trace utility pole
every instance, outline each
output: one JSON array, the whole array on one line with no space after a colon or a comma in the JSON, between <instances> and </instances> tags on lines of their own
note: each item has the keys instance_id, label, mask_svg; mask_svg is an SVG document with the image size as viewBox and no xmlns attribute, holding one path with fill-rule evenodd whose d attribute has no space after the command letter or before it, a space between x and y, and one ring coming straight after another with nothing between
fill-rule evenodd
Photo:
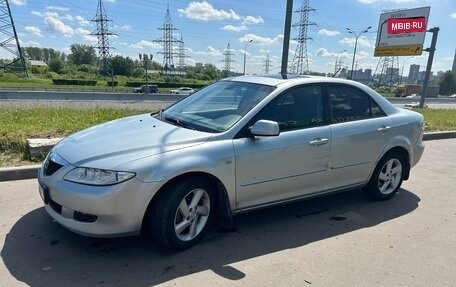
<instances>
[{"instance_id":1,"label":"utility pole","mask_svg":"<svg viewBox=\"0 0 456 287\"><path fill-rule=\"evenodd\" d=\"M428 62L427 64L425 77L422 89L420 101L420 108L424 108L425 99L427 94L427 90L429 82L432 65L435 51L438 34L439 30L440 30L439 27L434 27L427 31L433 33L432 39L431 42L431 47L426 49L424 49L424 51L429 52Z\"/></svg>"},{"instance_id":2,"label":"utility pole","mask_svg":"<svg viewBox=\"0 0 456 287\"><path fill-rule=\"evenodd\" d=\"M292 12L293 4L293 0L287 0L285 19L284 32L284 36L282 54L281 74L283 78L286 78L287 72L288 60L289 48L290 40L291 28Z\"/></svg>"},{"instance_id":3,"label":"utility pole","mask_svg":"<svg viewBox=\"0 0 456 287\"><path fill-rule=\"evenodd\" d=\"M146 54L139 54L139 58L141 63L142 63L145 70L145 87L144 92L145 94L149 94L150 91L148 83L148 69L150 61L154 60L153 59L153 55L151 53L148 58L148 55Z\"/></svg>"}]
</instances>

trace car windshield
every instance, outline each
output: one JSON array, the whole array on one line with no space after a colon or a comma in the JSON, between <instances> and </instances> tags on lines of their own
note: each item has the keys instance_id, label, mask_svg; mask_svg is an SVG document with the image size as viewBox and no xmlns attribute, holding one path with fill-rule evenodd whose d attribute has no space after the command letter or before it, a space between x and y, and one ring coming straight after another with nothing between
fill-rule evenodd
<instances>
[{"instance_id":1,"label":"car windshield","mask_svg":"<svg viewBox=\"0 0 456 287\"><path fill-rule=\"evenodd\" d=\"M160 118L168 122L187 128L209 132L223 132L229 129L257 104L275 89L275 86L270 86L251 83L224 81L219 81L192 94L160 113Z\"/></svg>"}]
</instances>

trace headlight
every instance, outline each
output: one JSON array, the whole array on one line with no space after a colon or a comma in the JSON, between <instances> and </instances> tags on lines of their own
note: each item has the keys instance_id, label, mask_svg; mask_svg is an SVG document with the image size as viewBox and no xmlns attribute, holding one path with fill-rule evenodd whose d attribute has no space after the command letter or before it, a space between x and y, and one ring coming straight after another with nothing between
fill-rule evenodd
<instances>
[{"instance_id":1,"label":"headlight","mask_svg":"<svg viewBox=\"0 0 456 287\"><path fill-rule=\"evenodd\" d=\"M80 167L81 168L76 168L68 172L64 177L65 180L78 183L90 185L112 185L120 183L128 180L134 177L136 174L131 172L127 172L106 170Z\"/></svg>"}]
</instances>

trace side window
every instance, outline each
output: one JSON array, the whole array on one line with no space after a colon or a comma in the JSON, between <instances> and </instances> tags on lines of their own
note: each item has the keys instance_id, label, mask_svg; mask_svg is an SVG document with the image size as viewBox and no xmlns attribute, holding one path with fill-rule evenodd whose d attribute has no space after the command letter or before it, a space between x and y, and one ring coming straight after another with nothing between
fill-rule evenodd
<instances>
[{"instance_id":1,"label":"side window","mask_svg":"<svg viewBox=\"0 0 456 287\"><path fill-rule=\"evenodd\" d=\"M342 85L329 85L332 116L332 122L335 123L367 119L373 117L380 117L384 115L379 107L369 96L359 89L353 87Z\"/></svg>"},{"instance_id":2,"label":"side window","mask_svg":"<svg viewBox=\"0 0 456 287\"><path fill-rule=\"evenodd\" d=\"M375 118L380 117L386 116L385 115L385 114L380 108L376 102L374 100L370 99L371 115L371 117Z\"/></svg>"},{"instance_id":3,"label":"side window","mask_svg":"<svg viewBox=\"0 0 456 287\"><path fill-rule=\"evenodd\" d=\"M266 106L263 110L259 112L255 118L255 121L262 119L272 120L278 122L281 130L282 131L305 128L321 125L323 122L323 98L322 87L317 85L313 85L311 86L304 86L296 88L293 88L279 95Z\"/></svg>"}]
</instances>

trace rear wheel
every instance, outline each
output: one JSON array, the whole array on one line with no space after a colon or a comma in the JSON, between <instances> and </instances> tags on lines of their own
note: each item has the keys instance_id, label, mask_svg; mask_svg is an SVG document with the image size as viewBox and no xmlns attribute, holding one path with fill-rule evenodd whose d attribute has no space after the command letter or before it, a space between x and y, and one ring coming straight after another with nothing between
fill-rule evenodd
<instances>
[{"instance_id":1,"label":"rear wheel","mask_svg":"<svg viewBox=\"0 0 456 287\"><path fill-rule=\"evenodd\" d=\"M368 184L364 189L366 194L373 199L378 200L386 200L394 196L397 192L401 185L403 180L403 176L405 168L405 162L404 158L401 154L396 152L391 152L393 153L386 154L380 161L374 171L370 180Z\"/></svg>"},{"instance_id":2,"label":"rear wheel","mask_svg":"<svg viewBox=\"0 0 456 287\"><path fill-rule=\"evenodd\" d=\"M158 243L171 248L180 250L188 248L196 244L203 236L212 217L214 206L213 194L211 186L202 179L198 178L184 180L184 181L172 186L165 190L163 196L153 205L153 209L150 213L149 223L151 235Z\"/></svg>"}]
</instances>

